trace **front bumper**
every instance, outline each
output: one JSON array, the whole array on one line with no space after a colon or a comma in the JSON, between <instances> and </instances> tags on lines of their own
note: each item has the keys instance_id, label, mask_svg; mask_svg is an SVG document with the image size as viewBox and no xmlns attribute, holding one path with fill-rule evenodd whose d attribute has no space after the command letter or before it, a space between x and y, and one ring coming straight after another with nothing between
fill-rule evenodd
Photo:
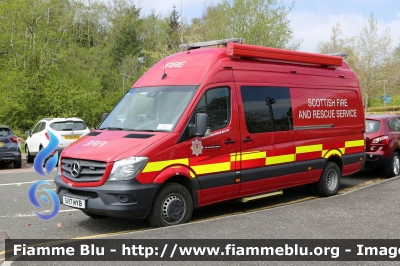
<instances>
[{"instance_id":1,"label":"front bumper","mask_svg":"<svg viewBox=\"0 0 400 266\"><path fill-rule=\"evenodd\" d=\"M387 167L391 162L391 157L384 157L380 154L374 153L371 152L370 154L369 151L366 155L366 167Z\"/></svg>"},{"instance_id":2,"label":"front bumper","mask_svg":"<svg viewBox=\"0 0 400 266\"><path fill-rule=\"evenodd\" d=\"M57 187L57 192L61 205L63 202L63 196L74 197L86 200L86 208L81 210L91 213L107 216L129 218L137 219L146 217L149 213L152 207L155 196L161 184L156 184L152 183L148 184L141 184L134 179L127 181L106 182L102 186L92 187L71 187L62 180L59 174L57 174L54 181ZM124 200L129 199L125 202L121 202L122 197Z\"/></svg>"}]
</instances>

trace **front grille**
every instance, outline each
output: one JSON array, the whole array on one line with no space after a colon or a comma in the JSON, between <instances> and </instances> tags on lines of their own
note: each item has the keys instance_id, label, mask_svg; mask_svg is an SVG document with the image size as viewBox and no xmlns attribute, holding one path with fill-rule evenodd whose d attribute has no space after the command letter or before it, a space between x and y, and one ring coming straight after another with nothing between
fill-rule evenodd
<instances>
[{"instance_id":1,"label":"front grille","mask_svg":"<svg viewBox=\"0 0 400 266\"><path fill-rule=\"evenodd\" d=\"M96 182L101 180L104 174L107 164L108 163L96 161L82 160L66 158L61 159L61 174L68 179L75 182ZM76 169L79 164L79 175L73 176L71 172L74 163Z\"/></svg>"},{"instance_id":2,"label":"front grille","mask_svg":"<svg viewBox=\"0 0 400 266\"><path fill-rule=\"evenodd\" d=\"M68 192L69 195L77 196L81 197L90 198L94 198L98 197L98 194L95 192L83 191L71 189L69 189Z\"/></svg>"}]
</instances>

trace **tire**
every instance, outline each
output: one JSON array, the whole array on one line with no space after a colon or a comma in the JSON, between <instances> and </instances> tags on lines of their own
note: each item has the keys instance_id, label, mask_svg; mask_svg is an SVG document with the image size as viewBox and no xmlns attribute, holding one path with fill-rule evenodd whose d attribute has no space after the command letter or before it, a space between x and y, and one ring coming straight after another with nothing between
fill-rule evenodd
<instances>
[{"instance_id":1,"label":"tire","mask_svg":"<svg viewBox=\"0 0 400 266\"><path fill-rule=\"evenodd\" d=\"M179 184L175 183L166 183L160 190L155 199L150 213L147 218L148 221L153 228L162 227L186 223L190 221L193 211L193 200L188 190L183 186Z\"/></svg>"},{"instance_id":2,"label":"tire","mask_svg":"<svg viewBox=\"0 0 400 266\"><path fill-rule=\"evenodd\" d=\"M21 168L22 164L21 160L15 160L14 163L14 168Z\"/></svg>"},{"instance_id":3,"label":"tire","mask_svg":"<svg viewBox=\"0 0 400 266\"><path fill-rule=\"evenodd\" d=\"M326 197L331 196L336 194L339 189L340 186L341 174L340 170L337 164L332 162L328 162L325 167L321 175L320 180L316 183L315 187L318 195Z\"/></svg>"},{"instance_id":4,"label":"tire","mask_svg":"<svg viewBox=\"0 0 400 266\"><path fill-rule=\"evenodd\" d=\"M34 161L34 156L31 156L29 150L28 146L26 146L25 149L26 151L27 163L33 163Z\"/></svg>"},{"instance_id":5,"label":"tire","mask_svg":"<svg viewBox=\"0 0 400 266\"><path fill-rule=\"evenodd\" d=\"M96 219L98 219L107 218L108 216L101 215L87 212L82 210L83 213L91 218Z\"/></svg>"},{"instance_id":6,"label":"tire","mask_svg":"<svg viewBox=\"0 0 400 266\"><path fill-rule=\"evenodd\" d=\"M392 156L390 164L384 169L386 177L390 178L396 176L398 176L400 173L400 158L399 153L395 152L394 152Z\"/></svg>"}]
</instances>

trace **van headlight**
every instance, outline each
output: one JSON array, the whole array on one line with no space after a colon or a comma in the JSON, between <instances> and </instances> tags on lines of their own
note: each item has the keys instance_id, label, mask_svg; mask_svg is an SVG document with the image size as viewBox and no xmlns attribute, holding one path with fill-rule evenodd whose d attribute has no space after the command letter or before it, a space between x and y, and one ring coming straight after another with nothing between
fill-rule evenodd
<instances>
[{"instance_id":1,"label":"van headlight","mask_svg":"<svg viewBox=\"0 0 400 266\"><path fill-rule=\"evenodd\" d=\"M122 159L124 160L115 161L109 177L107 181L114 181L129 180L134 178L142 171L148 160L148 158L146 157L129 157L131 158Z\"/></svg>"}]
</instances>

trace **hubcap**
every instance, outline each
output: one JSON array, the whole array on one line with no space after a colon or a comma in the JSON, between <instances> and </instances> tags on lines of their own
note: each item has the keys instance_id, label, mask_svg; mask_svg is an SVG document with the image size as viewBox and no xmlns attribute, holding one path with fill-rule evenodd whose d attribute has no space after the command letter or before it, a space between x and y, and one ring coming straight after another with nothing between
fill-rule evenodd
<instances>
[{"instance_id":1,"label":"hubcap","mask_svg":"<svg viewBox=\"0 0 400 266\"><path fill-rule=\"evenodd\" d=\"M335 190L337 186L338 180L338 176L337 172L331 169L327 174L327 178L326 182L327 184L327 188L331 191Z\"/></svg>"},{"instance_id":2,"label":"hubcap","mask_svg":"<svg viewBox=\"0 0 400 266\"><path fill-rule=\"evenodd\" d=\"M179 223L182 219L185 213L185 202L183 198L182 198L178 195L169 195L164 199L161 210L164 221L170 224L174 224Z\"/></svg>"},{"instance_id":3,"label":"hubcap","mask_svg":"<svg viewBox=\"0 0 400 266\"><path fill-rule=\"evenodd\" d=\"M395 176L399 175L400 169L400 161L399 156L395 156L393 159L393 171L395 175Z\"/></svg>"}]
</instances>

